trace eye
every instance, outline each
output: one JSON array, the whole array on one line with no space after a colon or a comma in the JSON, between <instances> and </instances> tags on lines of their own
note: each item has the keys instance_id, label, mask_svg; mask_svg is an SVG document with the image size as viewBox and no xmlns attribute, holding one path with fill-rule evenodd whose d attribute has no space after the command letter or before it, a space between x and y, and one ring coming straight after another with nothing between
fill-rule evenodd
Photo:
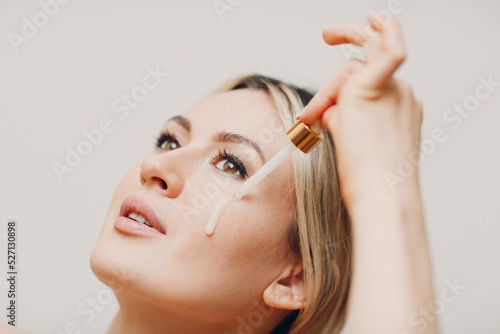
<instances>
[{"instance_id":1,"label":"eye","mask_svg":"<svg viewBox=\"0 0 500 334\"><path fill-rule=\"evenodd\" d=\"M239 170L235 164L229 160L225 159L224 159L219 162L216 165L217 168L224 171L225 172L233 174L240 175L240 171Z\"/></svg>"},{"instance_id":2,"label":"eye","mask_svg":"<svg viewBox=\"0 0 500 334\"><path fill-rule=\"evenodd\" d=\"M158 138L156 143L156 147L161 148L159 149L170 151L176 149L180 147L180 145L178 141L173 135L168 132L162 132Z\"/></svg>"},{"instance_id":3,"label":"eye","mask_svg":"<svg viewBox=\"0 0 500 334\"><path fill-rule=\"evenodd\" d=\"M244 179L248 176L245 168L243 164L240 159L236 156L230 153L225 150L219 150L219 151L215 159L216 159L217 163L216 162L215 167L224 172L237 176L242 179Z\"/></svg>"}]
</instances>

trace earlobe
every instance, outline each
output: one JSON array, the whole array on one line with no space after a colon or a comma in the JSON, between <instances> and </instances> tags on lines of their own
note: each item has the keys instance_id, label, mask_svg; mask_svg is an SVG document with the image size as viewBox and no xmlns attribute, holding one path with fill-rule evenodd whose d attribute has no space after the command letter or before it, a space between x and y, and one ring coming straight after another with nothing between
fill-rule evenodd
<instances>
[{"instance_id":1,"label":"earlobe","mask_svg":"<svg viewBox=\"0 0 500 334\"><path fill-rule=\"evenodd\" d=\"M264 292L263 297L264 301L268 306L282 309L295 310L304 308L306 301L302 265L294 267L283 275L278 278L269 285Z\"/></svg>"}]
</instances>

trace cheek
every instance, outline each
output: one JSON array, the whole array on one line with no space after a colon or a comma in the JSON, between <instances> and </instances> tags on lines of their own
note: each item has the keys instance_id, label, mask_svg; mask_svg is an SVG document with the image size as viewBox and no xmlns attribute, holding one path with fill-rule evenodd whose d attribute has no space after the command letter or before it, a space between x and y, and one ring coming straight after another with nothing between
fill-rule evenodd
<instances>
[{"instance_id":1,"label":"cheek","mask_svg":"<svg viewBox=\"0 0 500 334\"><path fill-rule=\"evenodd\" d=\"M180 212L168 235L171 243L169 250L173 258L182 263L201 264L220 269L213 271L216 276L218 272L229 274L248 276L250 272L260 271L256 267L264 271L275 266L284 259L287 251L286 236L291 219L289 214L284 212L284 208L265 201L234 201L232 197L233 191L226 191L212 199L207 199L206 205L193 205L193 198L202 196L198 188L193 188L184 194L182 205ZM209 236L205 233L206 224L214 214L218 202L224 202L229 199L229 203L220 216L213 235ZM253 278L256 274L250 274Z\"/></svg>"},{"instance_id":2,"label":"cheek","mask_svg":"<svg viewBox=\"0 0 500 334\"><path fill-rule=\"evenodd\" d=\"M178 208L178 214L180 221L175 228L190 229L196 229L204 233L206 225L218 207L222 204L232 199L234 194L242 183L237 181L235 178L225 175L218 171L213 167L207 167L202 169L194 175L192 174L186 181L181 195L177 198L172 200Z\"/></svg>"},{"instance_id":3,"label":"cheek","mask_svg":"<svg viewBox=\"0 0 500 334\"><path fill-rule=\"evenodd\" d=\"M288 234L289 228L295 217L294 211L293 198L290 193L293 188L291 184L293 175L285 171L277 175L272 182L262 182L260 189L254 189L259 192L259 196L250 196L238 201L232 199L233 195L243 183L231 180L226 187L221 188L217 195L209 198L208 193L198 191L195 197L188 196L192 199L204 197L207 203L205 209L201 208L198 215L192 214L191 226L196 229L191 231L194 235L199 235L206 247L203 251L203 255L207 255L220 261L221 267L227 266L237 267L241 264L247 267L250 262L254 262L260 266L275 266L282 261L288 253ZM205 228L209 219L214 216L215 207L229 200L229 203L219 217L213 236L208 237L205 233ZM291 187L282 187L288 183ZM196 188L201 189L200 182Z\"/></svg>"},{"instance_id":4,"label":"cheek","mask_svg":"<svg viewBox=\"0 0 500 334\"><path fill-rule=\"evenodd\" d=\"M287 187L283 187L284 181L279 178L275 179L280 182L281 187L274 187L269 182L261 185L260 196L255 196L232 203L228 206L220 220L217 232L226 243L228 258L228 262L237 262L247 266L261 275L268 278L279 270L285 263L290 251L288 243L288 232L291 224L295 218L293 203Z\"/></svg>"},{"instance_id":5,"label":"cheek","mask_svg":"<svg viewBox=\"0 0 500 334\"><path fill-rule=\"evenodd\" d=\"M258 298L269 284L274 281L287 263L287 251L286 234L288 223L284 218L286 216L275 211L268 207L242 201L230 203L222 215L213 235L209 238L202 232L202 240L195 246L197 258L190 258L197 264L198 270L203 272L204 284L220 294L221 290L232 301L239 300L243 303L248 302L248 298Z\"/></svg>"},{"instance_id":6,"label":"cheek","mask_svg":"<svg viewBox=\"0 0 500 334\"><path fill-rule=\"evenodd\" d=\"M231 202L221 216L217 227L213 237L219 242L221 248L225 254L225 258L229 264L240 263L247 265L251 262L255 262L261 266L274 265L279 262L284 258L286 251L286 231L288 230L289 220L286 214L275 207L262 203L245 203L245 201Z\"/></svg>"}]
</instances>

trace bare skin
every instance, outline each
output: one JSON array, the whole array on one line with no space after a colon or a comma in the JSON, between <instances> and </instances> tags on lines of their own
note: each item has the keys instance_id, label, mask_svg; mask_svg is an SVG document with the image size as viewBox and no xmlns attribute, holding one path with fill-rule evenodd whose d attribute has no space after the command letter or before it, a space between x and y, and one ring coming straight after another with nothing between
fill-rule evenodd
<instances>
[{"instance_id":1,"label":"bare skin","mask_svg":"<svg viewBox=\"0 0 500 334\"><path fill-rule=\"evenodd\" d=\"M29 332L24 330L18 329L9 325L3 324L4 323L0 324L0 332L4 334L36 334L33 332Z\"/></svg>"},{"instance_id":2,"label":"bare skin","mask_svg":"<svg viewBox=\"0 0 500 334\"><path fill-rule=\"evenodd\" d=\"M413 94L409 84L393 77L393 73L405 59L405 51L399 25L394 19L386 22L373 13L369 19L371 27L376 32L367 34L364 26L348 25L325 29L322 36L328 45L351 43L365 47L366 62L355 60L348 61L338 72L315 96L299 118L307 124L311 124L320 119L322 127L331 132L335 142L338 155L338 165L342 194L352 218L354 245L354 264L348 318L350 333L438 333L437 321L430 321L424 329L410 326L410 315L421 307L426 306L434 299L431 264L426 235L417 171L392 188L386 178L387 172L397 171L400 156L407 158L419 149L422 115L422 104Z\"/></svg>"},{"instance_id":3,"label":"bare skin","mask_svg":"<svg viewBox=\"0 0 500 334\"><path fill-rule=\"evenodd\" d=\"M261 183L241 201L235 201L232 196L245 179L229 157L217 157L221 150L238 157L250 178L263 164L260 155L250 146L240 143L222 143L214 138L214 134L223 131L244 136L256 142L267 159L273 156L289 141L284 128L276 119L276 111L270 97L259 91L243 89L211 95L198 103L187 111L166 123L162 131L170 133L152 153L133 167L121 181L114 195L98 241L91 257L91 267L96 276L113 290L121 307L107 334L149 333L203 333L207 334L238 333L241 319L248 319L252 313L267 314L259 325L252 328L253 333L268 333L282 321L291 311L302 307L302 265L290 249L287 232L294 221L294 196L289 196L293 188L293 170L290 158L272 172L269 182ZM154 210L166 234L152 237L140 237L127 235L114 228L123 200L132 195L148 203ZM223 213L212 236L207 236L205 228L217 202L228 199L232 201ZM276 124L273 141L265 143L260 134L263 129L273 128Z\"/></svg>"},{"instance_id":4,"label":"bare skin","mask_svg":"<svg viewBox=\"0 0 500 334\"><path fill-rule=\"evenodd\" d=\"M363 32L365 27L352 25L335 27L323 31L324 41L331 45L351 43L366 47L366 62L350 61L321 89L299 118L309 125L320 119L322 127L331 132L335 140L343 197L352 218L354 245L354 272L348 312L349 333L416 333L417 329L410 325L408 317L420 307L427 305L433 298L431 262L427 242L417 171L392 190L384 176L389 171L397 171L399 155L406 157L419 148L422 114L422 104L413 94L410 85L393 77L393 73L405 59L405 51L398 22L391 20L383 25L379 17L371 15L369 21L376 33L370 35ZM280 280L294 281L301 268L291 257L284 256L279 267L274 273L275 280L262 280L271 284L261 286L267 291L280 292L282 298L264 300L266 305L280 308L284 311L270 322L270 327L287 314L286 310L301 308L300 296L294 295ZM133 321L148 316L148 312L134 315L133 308L126 306L142 300L136 296L119 291L122 309L107 333L117 333L132 325L137 329L146 324ZM138 169L132 170L131 175L135 180L142 173L141 181L154 187L152 168L147 172L142 172ZM438 332L436 322L430 322L422 333L429 334ZM1 324L0 329L7 334L26 333ZM151 324L160 326L163 319L151 319ZM106 280L105 271L101 271L102 279ZM157 306L144 304L152 310ZM154 167L154 161L149 160L149 165ZM268 263L270 269L274 263Z\"/></svg>"}]
</instances>

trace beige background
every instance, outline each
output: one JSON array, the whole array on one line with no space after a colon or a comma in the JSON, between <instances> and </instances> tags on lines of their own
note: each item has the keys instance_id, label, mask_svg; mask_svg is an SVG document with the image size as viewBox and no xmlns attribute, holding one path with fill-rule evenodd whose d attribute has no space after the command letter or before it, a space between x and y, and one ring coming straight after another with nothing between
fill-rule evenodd
<instances>
[{"instance_id":1,"label":"beige background","mask_svg":"<svg viewBox=\"0 0 500 334\"><path fill-rule=\"evenodd\" d=\"M116 301L107 299L110 291L94 277L88 265L89 255L97 238L112 193L124 172L153 148L153 137L167 117L185 110L225 80L239 74L258 72L318 89L347 59L340 49L322 43L322 28L343 23L365 23L368 10L388 9L392 1L296 1L232 0L234 10L224 13L222 21L213 7L213 0L195 1L154 1L74 0L65 5L16 53L8 38L9 33L20 34L24 16L30 20L42 9L37 1L0 0L0 233L5 233L6 221L16 219L19 225L18 323L20 327L45 333L62 333L67 323L74 322L86 333L99 333L105 331L117 309ZM458 1L400 0L401 11L393 16L402 22L409 57L396 75L411 82L417 95L425 102L423 137L429 137L434 129L442 128L447 137L424 161L420 168L437 297L449 281L456 280L467 288L451 302L446 303L440 322L443 333L499 333L500 291L500 242L500 160L498 156L500 139L500 87L496 88L456 130L442 118L447 109L473 96L480 75L500 82L499 1ZM64 175L60 183L50 165L55 161L64 162L67 144L74 148L84 137L81 130L95 128L103 118L110 118L115 126L73 172ZM123 121L111 109L111 102L140 85L147 68L158 66L171 74ZM92 318L87 298L98 298L101 307ZM4 279L0 279L0 304L3 310L6 299ZM5 268L5 243L3 239L0 267ZM0 321L5 322L2 310Z\"/></svg>"}]
</instances>

